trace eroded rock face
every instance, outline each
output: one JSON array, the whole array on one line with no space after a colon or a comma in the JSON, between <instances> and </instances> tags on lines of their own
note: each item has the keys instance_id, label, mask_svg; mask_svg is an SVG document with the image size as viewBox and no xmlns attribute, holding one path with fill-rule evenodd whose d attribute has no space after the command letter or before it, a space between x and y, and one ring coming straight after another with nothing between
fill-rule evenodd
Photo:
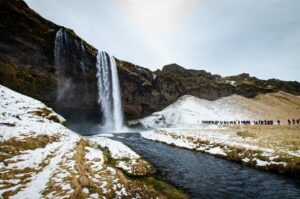
<instances>
[{"instance_id":1,"label":"eroded rock face","mask_svg":"<svg viewBox=\"0 0 300 199\"><path fill-rule=\"evenodd\" d=\"M70 80L71 85L68 91L61 100L57 100L57 93L61 81L54 63L54 53L56 33L61 27L43 18L27 6L23 1L11 0L0 0L0 83L14 90L42 101L64 115L67 119L76 116L95 114L99 116L100 109L97 103L98 92L96 74L96 57L97 50L79 37L70 29L64 28L70 42L67 46L64 63L60 66L63 71L64 77ZM141 117L162 109L175 101L180 97L186 94L209 100L213 100L236 93L248 97L253 97L260 93L276 92L282 90L300 96L300 84L296 82L287 82L274 79L268 80L260 80L247 74L242 74L237 76L225 77L214 75L202 70L189 70L175 64L166 65L160 70L153 72L147 69L125 61L117 60L118 70L122 93L124 113L127 119ZM78 44L84 47L84 55L78 48Z\"/></svg>"}]
</instances>

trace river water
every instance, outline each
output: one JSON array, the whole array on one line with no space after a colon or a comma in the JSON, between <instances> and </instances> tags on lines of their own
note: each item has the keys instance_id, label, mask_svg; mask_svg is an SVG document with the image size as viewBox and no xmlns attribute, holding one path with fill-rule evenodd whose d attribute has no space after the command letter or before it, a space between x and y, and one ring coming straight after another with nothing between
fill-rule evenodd
<instances>
[{"instance_id":1,"label":"river water","mask_svg":"<svg viewBox=\"0 0 300 199\"><path fill-rule=\"evenodd\" d=\"M238 164L227 160L203 153L191 151L144 139L137 133L129 133L125 134L115 134L114 139L122 142L138 153L151 163L158 170L157 177L170 182L186 192L192 198L260 198L264 199L269 198L276 198L281 199L286 198L291 199L295 198L300 199L300 182L296 180L283 176L261 171Z\"/></svg>"}]
</instances>

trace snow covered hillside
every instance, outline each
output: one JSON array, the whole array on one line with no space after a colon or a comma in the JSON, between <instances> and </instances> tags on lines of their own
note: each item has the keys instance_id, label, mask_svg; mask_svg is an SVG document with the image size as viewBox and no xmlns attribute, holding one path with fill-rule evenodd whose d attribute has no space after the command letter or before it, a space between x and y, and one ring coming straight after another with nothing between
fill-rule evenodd
<instances>
[{"instance_id":1,"label":"snow covered hillside","mask_svg":"<svg viewBox=\"0 0 300 199\"><path fill-rule=\"evenodd\" d=\"M67 156L72 156L72 150L80 139L80 137L62 125L65 121L62 117L53 112L53 110L47 107L43 103L15 92L5 87L0 85L0 97L1 95L0 108L1 112L0 119L0 133L1 131L0 157L1 161L0 166L0 184L1 188L0 193L3 197L22 198L41 198L42 192L50 185L47 185L53 175L54 171L58 170L63 161L66 167L72 167L75 162L67 161ZM72 188L66 183L62 183L62 190L69 190ZM55 180L61 181L65 174L58 175Z\"/></svg>"},{"instance_id":2,"label":"snow covered hillside","mask_svg":"<svg viewBox=\"0 0 300 199\"><path fill-rule=\"evenodd\" d=\"M217 120L221 121L236 120L275 120L280 119L285 121L289 118L298 118L300 114L300 97L283 92L277 92L279 93L263 94L259 95L255 98L252 99L237 95L233 95L226 97L224 97L214 101L203 100L192 96L187 95L182 97L166 108L159 112L156 112L147 117L130 122L131 125L140 124L148 128L169 127L195 127L201 125L202 121L209 120Z\"/></svg>"},{"instance_id":3,"label":"snow covered hillside","mask_svg":"<svg viewBox=\"0 0 300 199\"><path fill-rule=\"evenodd\" d=\"M0 198L125 198L166 198L162 192L156 190L152 185L141 180L133 180L126 177L124 173L140 177L152 173L152 166L129 148L122 143L105 138L90 138L86 139L73 132L64 126L65 120L51 109L38 101L15 92L5 87L0 85Z\"/></svg>"}]
</instances>

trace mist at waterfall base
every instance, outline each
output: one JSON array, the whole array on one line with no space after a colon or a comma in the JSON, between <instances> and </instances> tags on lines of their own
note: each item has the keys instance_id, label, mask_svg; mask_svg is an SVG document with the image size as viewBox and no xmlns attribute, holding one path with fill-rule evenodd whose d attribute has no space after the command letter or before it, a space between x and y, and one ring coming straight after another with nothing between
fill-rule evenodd
<instances>
[{"instance_id":1,"label":"mist at waterfall base","mask_svg":"<svg viewBox=\"0 0 300 199\"><path fill-rule=\"evenodd\" d=\"M79 92L74 83L75 80L70 71L66 71L64 66L72 66L70 70L78 70L84 73L88 71L84 60L85 54L85 49L82 40L75 39L69 36L67 31L62 27L57 31L55 39L54 57L55 71L56 75L58 78L58 87L56 93L56 101L57 107L54 107L56 111L62 115L67 119L68 127L77 132L83 135L92 135L102 133L123 133L133 130L124 126L124 119L122 107L122 102L118 74L116 63L114 57L105 52L99 52L95 55L96 61L95 66L97 70L96 76L98 91L97 95L98 97L97 101L99 106L99 110L92 113L83 109L70 108L66 108L65 103L72 99L71 97L74 93ZM86 79L82 83L84 88L87 89Z\"/></svg>"},{"instance_id":2,"label":"mist at waterfall base","mask_svg":"<svg viewBox=\"0 0 300 199\"><path fill-rule=\"evenodd\" d=\"M97 77L98 83L97 81L98 91L98 103L101 108L102 118L102 122L99 127L99 131L102 132L108 131L111 132L123 132L128 130L124 126L124 117L123 113L121 96L120 87L116 62L113 56L110 55L105 52L98 52L97 57L97 61L96 65L97 71Z\"/></svg>"},{"instance_id":3,"label":"mist at waterfall base","mask_svg":"<svg viewBox=\"0 0 300 199\"><path fill-rule=\"evenodd\" d=\"M58 102L62 100L66 100L66 98L74 89L72 82L72 76L68 75L66 71L60 66L67 65L72 65L75 67L80 67L83 71L85 68L83 59L84 59L85 50L81 39L80 43L75 39L70 38L64 28L60 28L56 34L55 41L54 56L55 72L58 78L58 87L56 97L56 101Z\"/></svg>"}]
</instances>

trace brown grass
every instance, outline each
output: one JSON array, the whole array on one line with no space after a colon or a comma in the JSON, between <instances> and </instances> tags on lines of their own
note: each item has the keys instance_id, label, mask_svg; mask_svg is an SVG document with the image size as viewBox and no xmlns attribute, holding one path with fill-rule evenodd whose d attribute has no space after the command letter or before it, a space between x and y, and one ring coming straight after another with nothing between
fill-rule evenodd
<instances>
[{"instance_id":1,"label":"brown grass","mask_svg":"<svg viewBox=\"0 0 300 199\"><path fill-rule=\"evenodd\" d=\"M124 186L129 196L122 196L122 198L132 198L139 195L143 198L186 198L182 193L175 189L171 189L161 182L152 180L148 182L148 178L137 178L137 179L129 177L110 163L108 158L105 158L104 168L100 171L94 171L91 166L91 163L86 161L85 157L86 153L85 151L87 146L92 147L86 140L81 139L74 148L75 152L72 158L67 158L64 155L59 165L60 169L54 172L48 182L47 185L42 194L46 198L51 194L56 197L60 196L77 199L78 198L89 198L90 193L98 193L100 197L105 196L108 198L115 198L119 196L115 193L121 189L118 186L115 191L116 181ZM2 195L3 198L8 198L16 194L25 187L30 180L31 176L43 170L43 168L47 166L57 151L54 151L53 153L44 158L37 168L13 169L0 173L0 179L4 181L11 179L19 179L20 181L17 185L23 185L12 191L7 190L10 188L15 187L16 184L10 183L6 183L2 189L7 189ZM8 141L2 142L0 146L11 156L20 154L25 150L29 149L33 150L37 148L45 147L47 144L57 140L59 138L40 135L36 137L30 137L23 140L18 140L14 137ZM133 169L136 171L136 175L142 176L148 172L150 176L150 170L153 169L145 160L140 159ZM54 181L61 172L65 172L68 174L61 180L65 183L69 183L72 190L63 190L61 184ZM74 170L68 167L65 163L66 160L75 160ZM107 182L107 193L103 193L101 186L103 182ZM99 179L96 182L90 178L95 177L96 174L100 175ZM89 194L84 192L83 191L84 187L89 190ZM116 170L116 174L108 168L111 167ZM175 197L168 197L170 196L177 196Z\"/></svg>"},{"instance_id":2,"label":"brown grass","mask_svg":"<svg viewBox=\"0 0 300 199\"><path fill-rule=\"evenodd\" d=\"M137 163L135 164L133 164L132 168L133 172L132 175L137 176L144 176L149 175L154 173L155 171L154 167L149 163L141 158L136 160Z\"/></svg>"},{"instance_id":3,"label":"brown grass","mask_svg":"<svg viewBox=\"0 0 300 199\"><path fill-rule=\"evenodd\" d=\"M252 138L256 137L256 134L253 132L247 130L245 131L241 131L237 132L237 136L240 136L244 138L251 137Z\"/></svg>"},{"instance_id":4,"label":"brown grass","mask_svg":"<svg viewBox=\"0 0 300 199\"><path fill-rule=\"evenodd\" d=\"M4 181L6 180L17 179L21 181L18 184L24 185L30 182L30 178L32 173L36 172L36 169L32 168L26 168L24 169L14 169L8 170L5 172L0 173L0 179ZM8 198L13 195L17 194L24 186L20 186L20 187L14 190L6 191L2 193L2 197L4 198ZM17 185L12 183L8 184L7 182L6 186L1 188L2 189L7 189L15 186ZM23 174L22 176L19 174Z\"/></svg>"},{"instance_id":5,"label":"brown grass","mask_svg":"<svg viewBox=\"0 0 300 199\"><path fill-rule=\"evenodd\" d=\"M261 166L257 165L256 158L262 161L271 161L268 156L264 156L264 151L259 149L255 150L246 148L245 147L227 144L217 143L207 140L203 140L199 137L187 135L184 136L166 132L160 131L160 133L169 135L175 139L184 139L197 145L197 148L205 148L207 149L215 147L220 147L227 155L217 154L216 155L242 164L277 173L291 175L297 178L300 178L300 158L287 153L287 151L295 151L300 149L300 126L236 126L228 129L216 130L225 134L227 133L237 138L242 137L243 139L239 141L242 144L246 144L263 148L269 148L275 151L272 156L278 158L271 160L274 162L282 162L286 163L286 166L279 164L272 164L265 166ZM249 162L243 162L243 158L248 158Z\"/></svg>"},{"instance_id":6,"label":"brown grass","mask_svg":"<svg viewBox=\"0 0 300 199\"><path fill-rule=\"evenodd\" d=\"M265 148L269 148L277 150L280 149L288 149L294 151L300 149L300 126L293 126L279 125L281 126L275 125L277 126L254 126L240 127L242 126L233 127L227 131L231 131L231 129L237 130L239 132L246 132L241 134L244 135L242 134L248 135L252 135L250 136L244 136L247 137L251 137L255 139L245 140L245 143Z\"/></svg>"},{"instance_id":7,"label":"brown grass","mask_svg":"<svg viewBox=\"0 0 300 199\"><path fill-rule=\"evenodd\" d=\"M57 123L60 123L64 125L66 124L66 122L62 122L59 118L58 116L53 114L54 112L50 109L46 107L42 107L44 108L38 108L37 110L29 112L31 114L46 118L53 121Z\"/></svg>"},{"instance_id":8,"label":"brown grass","mask_svg":"<svg viewBox=\"0 0 300 199\"><path fill-rule=\"evenodd\" d=\"M13 190L7 191L2 194L2 197L7 198L16 194L25 187L25 185L31 181L30 177L34 174L38 173L44 169L50 162L54 155L55 151L54 151L43 159L40 164L36 168L32 168L28 167L23 169L10 169L8 170L4 168L0 174L0 179L4 181L6 180L15 179L20 180L18 185L23 185ZM9 140L1 143L0 148L11 155L4 158L10 158L14 155L18 155L22 153L23 150L33 150L37 148L41 148L46 146L47 144L52 142L56 140L56 137L51 137L44 135L39 135L33 138L32 137L21 140L17 140L16 138L12 138ZM16 184L10 183L5 183L8 185L2 188L7 189L16 186ZM7 164L11 163L13 161L6 160L2 160ZM13 148L16 151L12 151ZM21 159L17 161L22 161Z\"/></svg>"},{"instance_id":9,"label":"brown grass","mask_svg":"<svg viewBox=\"0 0 300 199\"><path fill-rule=\"evenodd\" d=\"M10 158L13 156L21 154L23 150L33 150L39 148L44 148L46 145L56 141L59 140L59 136L57 135L50 136L46 135L38 135L34 137L31 137L31 136L21 140L15 137L12 137L11 139L1 142L0 143L0 151L7 154L8 155L1 155L0 157L0 161L6 162L5 161L5 159Z\"/></svg>"}]
</instances>

